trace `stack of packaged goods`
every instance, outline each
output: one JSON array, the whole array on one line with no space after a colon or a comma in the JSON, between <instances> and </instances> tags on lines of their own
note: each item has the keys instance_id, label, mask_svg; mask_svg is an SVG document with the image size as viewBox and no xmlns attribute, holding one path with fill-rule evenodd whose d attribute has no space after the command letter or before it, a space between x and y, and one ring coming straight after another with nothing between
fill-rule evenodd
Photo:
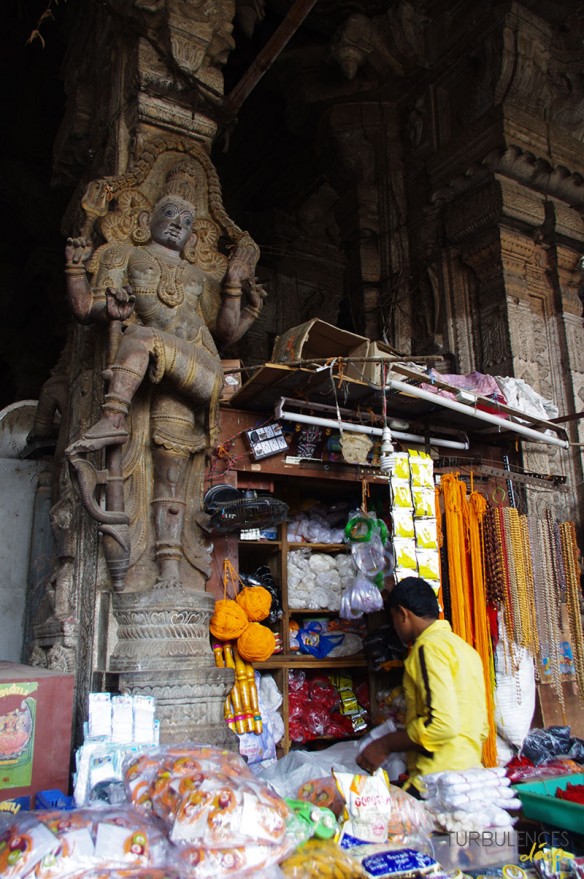
<instances>
[{"instance_id":1,"label":"stack of packaged goods","mask_svg":"<svg viewBox=\"0 0 584 879\"><path fill-rule=\"evenodd\" d=\"M302 670L297 669L289 671L289 734L292 742L301 743L324 737L344 739L352 737L366 729L368 720L369 695L368 686L365 681L360 685L356 685L350 675L344 674L308 673Z\"/></svg>"},{"instance_id":2,"label":"stack of packaged goods","mask_svg":"<svg viewBox=\"0 0 584 879\"><path fill-rule=\"evenodd\" d=\"M437 593L440 586L440 565L436 511L435 489L432 458L425 452L397 452L390 479L392 500L393 543L395 558L395 578L397 582L409 576L418 576L429 582Z\"/></svg>"}]
</instances>

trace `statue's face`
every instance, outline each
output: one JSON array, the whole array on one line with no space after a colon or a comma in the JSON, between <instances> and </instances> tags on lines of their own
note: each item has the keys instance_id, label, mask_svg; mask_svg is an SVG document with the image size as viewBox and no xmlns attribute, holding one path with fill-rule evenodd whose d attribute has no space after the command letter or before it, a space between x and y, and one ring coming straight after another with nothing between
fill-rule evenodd
<instances>
[{"instance_id":1,"label":"statue's face","mask_svg":"<svg viewBox=\"0 0 584 879\"><path fill-rule=\"evenodd\" d=\"M195 213L193 206L187 201L176 196L167 196L156 203L152 214L150 224L152 240L172 250L181 251L192 232Z\"/></svg>"}]
</instances>

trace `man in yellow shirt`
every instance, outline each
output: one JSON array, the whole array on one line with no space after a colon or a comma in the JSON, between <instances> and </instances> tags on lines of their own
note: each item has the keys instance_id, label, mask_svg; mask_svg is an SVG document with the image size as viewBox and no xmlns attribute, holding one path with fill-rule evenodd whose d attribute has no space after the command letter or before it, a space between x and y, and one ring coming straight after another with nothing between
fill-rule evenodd
<instances>
[{"instance_id":1,"label":"man in yellow shirt","mask_svg":"<svg viewBox=\"0 0 584 879\"><path fill-rule=\"evenodd\" d=\"M412 649L405 661L403 682L406 705L405 729L383 735L375 739L362 750L356 761L365 771L373 772L394 752L407 752L410 783L419 790L421 786L420 776L446 770L463 770L481 766L482 744L488 733L487 711L482 663L479 653L453 632L449 623L439 619L438 601L431 586L423 578L407 577L392 588L387 602L398 637Z\"/></svg>"}]
</instances>

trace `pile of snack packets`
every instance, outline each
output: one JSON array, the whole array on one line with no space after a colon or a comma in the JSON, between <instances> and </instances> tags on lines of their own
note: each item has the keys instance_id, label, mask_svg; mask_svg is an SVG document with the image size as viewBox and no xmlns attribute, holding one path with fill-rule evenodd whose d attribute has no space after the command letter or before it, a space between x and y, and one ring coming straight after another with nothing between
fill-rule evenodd
<instances>
[{"instance_id":1,"label":"pile of snack packets","mask_svg":"<svg viewBox=\"0 0 584 879\"><path fill-rule=\"evenodd\" d=\"M253 773L237 753L202 744L158 746L128 757L124 766L125 803L114 805L104 803L67 810L52 809L0 815L0 876L9 879L223 879L357 879L411 879L428 876L432 879L446 879L447 875L431 855L429 840L435 826L426 805L390 783L382 768L370 776L332 770L337 795L324 788L331 778L300 787L299 799L283 798Z\"/></svg>"}]
</instances>

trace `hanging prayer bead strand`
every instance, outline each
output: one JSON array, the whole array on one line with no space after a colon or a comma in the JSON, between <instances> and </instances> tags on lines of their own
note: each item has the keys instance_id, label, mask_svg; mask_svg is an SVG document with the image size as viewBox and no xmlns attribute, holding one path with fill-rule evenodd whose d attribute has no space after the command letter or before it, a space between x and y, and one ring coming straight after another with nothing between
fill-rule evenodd
<instances>
[{"instance_id":1,"label":"hanging prayer bead strand","mask_svg":"<svg viewBox=\"0 0 584 879\"><path fill-rule=\"evenodd\" d=\"M576 682L580 699L584 701L584 637L580 607L580 573L578 561L578 551L575 526L573 522L561 523L560 530L566 577L566 591L567 609L570 628L572 651L574 661Z\"/></svg>"}]
</instances>

